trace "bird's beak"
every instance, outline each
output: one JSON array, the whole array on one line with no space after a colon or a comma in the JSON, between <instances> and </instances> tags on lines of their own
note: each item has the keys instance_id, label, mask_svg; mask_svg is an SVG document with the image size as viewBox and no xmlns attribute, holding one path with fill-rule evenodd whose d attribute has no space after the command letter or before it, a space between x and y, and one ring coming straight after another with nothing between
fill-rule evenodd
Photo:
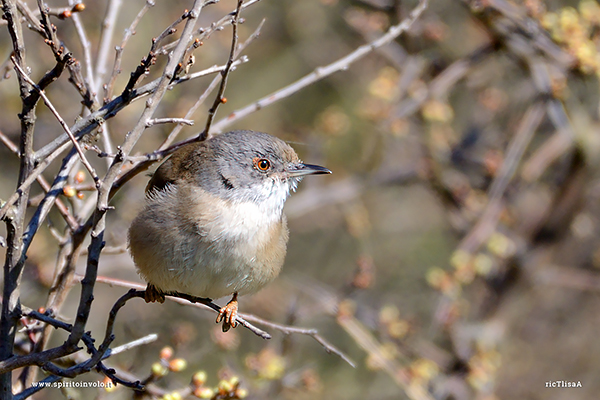
<instances>
[{"instance_id":1,"label":"bird's beak","mask_svg":"<svg viewBox=\"0 0 600 400\"><path fill-rule=\"evenodd\" d=\"M288 173L290 177L301 177L306 175L321 174L331 174L332 172L326 168L321 166L308 164L304 164L300 163L295 165L291 167Z\"/></svg>"}]
</instances>

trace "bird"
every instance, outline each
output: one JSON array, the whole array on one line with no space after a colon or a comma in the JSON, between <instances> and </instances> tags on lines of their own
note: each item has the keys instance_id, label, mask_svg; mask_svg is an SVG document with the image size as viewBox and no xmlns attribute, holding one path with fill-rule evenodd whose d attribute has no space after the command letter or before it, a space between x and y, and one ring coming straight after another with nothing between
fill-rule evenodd
<instances>
[{"instance_id":1,"label":"bird","mask_svg":"<svg viewBox=\"0 0 600 400\"><path fill-rule=\"evenodd\" d=\"M325 167L302 163L292 147L282 140L266 133L247 130L237 130L213 136L205 141L187 144L176 151L159 166L148 182L145 201L139 213L133 220L128 233L128 246L138 272L147 283L144 299L148 302L164 302L165 295L182 293L209 301L231 295L231 299L219 312L216 323L223 321L223 332L237 325L238 296L255 293L278 276L284 263L289 233L283 208L286 200L305 176L332 173Z\"/></svg>"}]
</instances>

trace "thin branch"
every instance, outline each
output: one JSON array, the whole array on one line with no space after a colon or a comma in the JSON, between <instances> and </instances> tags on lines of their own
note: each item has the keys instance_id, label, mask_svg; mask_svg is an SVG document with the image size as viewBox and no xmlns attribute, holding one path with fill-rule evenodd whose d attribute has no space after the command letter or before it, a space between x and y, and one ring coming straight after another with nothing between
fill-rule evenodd
<instances>
[{"instance_id":1,"label":"thin branch","mask_svg":"<svg viewBox=\"0 0 600 400\"><path fill-rule=\"evenodd\" d=\"M175 124L192 126L194 125L194 121L189 119L181 118L158 118L154 119L151 119L146 123L146 127L149 127L160 124Z\"/></svg>"},{"instance_id":2,"label":"thin branch","mask_svg":"<svg viewBox=\"0 0 600 400\"><path fill-rule=\"evenodd\" d=\"M22 76L39 94L48 108L58 121L71 140L79 156L81 161L95 181L98 186L99 184L99 178L94 169L85 156L77 140L66 123L40 87L32 81L17 63L15 59L12 60L17 70Z\"/></svg>"},{"instance_id":3,"label":"thin branch","mask_svg":"<svg viewBox=\"0 0 600 400\"><path fill-rule=\"evenodd\" d=\"M154 93L146 102L146 106L138 121L119 149L118 155L114 160L106 175L98 192L98 197L96 209L91 219L91 242L89 248L85 277L81 282L82 287L77 314L73 329L66 343L73 345L79 342L84 333L93 300L93 293L96 280L100 255L104 246L105 218L109 205L110 194L114 183L126 159L146 128L147 121L151 119L165 94L172 79L177 66L186 50L187 44L191 42L194 26L205 4L203 0L195 0L191 11L185 13L184 16L187 20L182 31L180 42L171 54ZM137 80L134 73L125 91L132 90ZM159 40L153 40L154 45ZM154 57L150 52L148 57Z\"/></svg>"},{"instance_id":4,"label":"thin branch","mask_svg":"<svg viewBox=\"0 0 600 400\"><path fill-rule=\"evenodd\" d=\"M126 46L129 40L135 33L138 24L149 9L155 5L154 0L147 0L142 8L130 25L125 31L123 38L119 46L116 47L116 51L114 63L110 78L104 89L104 105L111 99L115 83L118 76L121 72L121 63L124 49Z\"/></svg>"},{"instance_id":5,"label":"thin branch","mask_svg":"<svg viewBox=\"0 0 600 400\"><path fill-rule=\"evenodd\" d=\"M107 10L105 18L102 24L102 30L99 48L96 63L95 73L96 75L96 85L93 89L97 92L99 92L104 79L104 77L107 72L108 55L110 50L114 33L115 25L122 4L122 0L110 0Z\"/></svg>"},{"instance_id":6,"label":"thin branch","mask_svg":"<svg viewBox=\"0 0 600 400\"><path fill-rule=\"evenodd\" d=\"M234 15L232 18L232 23L233 29L231 47L229 57L225 68L221 73L221 83L212 106L209 110L207 120L204 131L200 135L200 140L204 140L209 137L210 128L216 113L220 105L226 101L223 96L227 83L228 76L230 72L235 58L238 40L238 29L240 12L243 4L243 0L238 0L237 7Z\"/></svg>"},{"instance_id":7,"label":"thin branch","mask_svg":"<svg viewBox=\"0 0 600 400\"><path fill-rule=\"evenodd\" d=\"M94 92L97 85L96 78L94 74L92 57L91 52L91 44L88 38L83 24L80 17L79 13L73 14L71 19L74 25L82 47L83 48L86 73L86 84L90 90L89 94L93 102L94 106L97 106L98 101ZM77 2L73 0L69 0L69 4L72 6Z\"/></svg>"},{"instance_id":8,"label":"thin branch","mask_svg":"<svg viewBox=\"0 0 600 400\"><path fill-rule=\"evenodd\" d=\"M191 306L207 310L211 310L217 313L220 311L221 307L209 300L181 293L170 293L165 298L182 305ZM146 286L123 280L99 276L97 278L97 282L125 288L129 288L143 293ZM256 327L245 320L245 319L248 314L239 313L237 321L243 326L258 336L264 339L269 339L271 338L270 334ZM76 280L80 280L84 277L76 274L75 277Z\"/></svg>"},{"instance_id":9,"label":"thin branch","mask_svg":"<svg viewBox=\"0 0 600 400\"><path fill-rule=\"evenodd\" d=\"M58 199L56 201L56 205L59 212L63 217L69 226L70 229L75 230L79 227L79 224L62 200ZM13 153L18 156L19 154L18 147L0 130L0 141ZM37 181L46 194L50 191L50 186L46 179L40 174L36 179Z\"/></svg>"},{"instance_id":10,"label":"thin branch","mask_svg":"<svg viewBox=\"0 0 600 400\"><path fill-rule=\"evenodd\" d=\"M232 16L234 16L237 11L237 7L236 9L232 11L223 17L218 21L212 24L208 27L199 28L196 34L198 35L197 40L204 40L208 38L212 33L221 29L227 24L231 24L233 21ZM159 54L167 54L178 42L174 42L165 45L156 52ZM260 1L261 0L249 0L242 5L241 10L243 10L252 5Z\"/></svg>"},{"instance_id":11,"label":"thin branch","mask_svg":"<svg viewBox=\"0 0 600 400\"><path fill-rule=\"evenodd\" d=\"M136 339L132 341L108 350L103 357L103 359L113 356L140 346L152 343L158 340L158 335L154 333L145 336L141 338Z\"/></svg>"},{"instance_id":12,"label":"thin branch","mask_svg":"<svg viewBox=\"0 0 600 400\"><path fill-rule=\"evenodd\" d=\"M228 116L215 123L212 127L213 132L220 132L226 127L235 121L239 120L263 108L283 99L316 82L336 72L345 70L352 64L366 56L366 55L390 42L409 29L412 25L422 14L428 6L428 0L421 0L416 8L412 10L409 16L404 20L398 24L391 27L384 35L368 44L361 46L351 53L344 57L324 67L319 67L313 72L293 83L277 91L272 93L249 105L233 112Z\"/></svg>"},{"instance_id":13,"label":"thin branch","mask_svg":"<svg viewBox=\"0 0 600 400\"><path fill-rule=\"evenodd\" d=\"M24 17L29 25L31 29L39 33L43 34L43 30L40 26L39 16L34 13L24 1L17 0L16 4L19 11Z\"/></svg>"},{"instance_id":14,"label":"thin branch","mask_svg":"<svg viewBox=\"0 0 600 400\"><path fill-rule=\"evenodd\" d=\"M51 154L40 163L38 163L34 169L28 175L18 187L16 191L7 199L5 203L0 209L0 219L4 218L13 205L19 198L22 193L27 190L54 160L59 157L61 153L69 147L68 143L64 143L55 152Z\"/></svg>"},{"instance_id":15,"label":"thin branch","mask_svg":"<svg viewBox=\"0 0 600 400\"><path fill-rule=\"evenodd\" d=\"M157 37L152 39L151 47L146 57L143 59L134 72L132 72L129 80L121 95L126 99L128 99L132 96L134 88L138 83L149 71L151 66L155 63L156 57L156 52L159 45L166 37L175 33L176 31L175 27L185 20L189 18L189 11L186 10L181 16L168 27Z\"/></svg>"},{"instance_id":16,"label":"thin branch","mask_svg":"<svg viewBox=\"0 0 600 400\"><path fill-rule=\"evenodd\" d=\"M302 328L278 324L250 314L244 314L244 317L247 321L254 322L279 331L286 335L295 334L307 335L311 337L324 347L327 353L332 353L338 356L347 363L354 368L356 367L356 363L352 360L344 353L321 336L316 329L308 328Z\"/></svg>"},{"instance_id":17,"label":"thin branch","mask_svg":"<svg viewBox=\"0 0 600 400\"><path fill-rule=\"evenodd\" d=\"M16 193L15 206L11 204L12 212L10 217L5 219L7 234L6 240L7 244L4 266L4 276L0 322L0 363L12 357L13 353L16 330L21 312L20 295L20 286L26 255L22 252L23 232L29 195L29 187L24 190ZM29 178L34 167L34 154L33 145L35 121L35 109L39 98L31 93L31 85L19 75L18 79L20 96L22 105L19 117L21 125L19 154L20 158L19 174L16 187L22 186L23 182ZM28 69L25 59L25 44L18 11L14 0L2 0L3 19L7 21L8 30L11 38L15 63L24 70ZM12 373L0 373L0 393L10 395L12 391Z\"/></svg>"}]
</instances>

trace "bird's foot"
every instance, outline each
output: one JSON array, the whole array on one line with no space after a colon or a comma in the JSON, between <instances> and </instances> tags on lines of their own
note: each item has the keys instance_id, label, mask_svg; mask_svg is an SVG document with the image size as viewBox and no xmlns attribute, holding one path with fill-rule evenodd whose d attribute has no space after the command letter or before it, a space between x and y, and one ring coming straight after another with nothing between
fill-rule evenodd
<instances>
[{"instance_id":1,"label":"bird's foot","mask_svg":"<svg viewBox=\"0 0 600 400\"><path fill-rule=\"evenodd\" d=\"M237 297L237 293L234 293L232 298L227 304L227 305L221 308L217 317L216 323L224 322L222 328L223 332L227 332L231 327L235 328L237 326L238 304Z\"/></svg>"},{"instance_id":2,"label":"bird's foot","mask_svg":"<svg viewBox=\"0 0 600 400\"><path fill-rule=\"evenodd\" d=\"M146 289L145 292L144 299L146 303L155 302L164 303L165 299L165 294L153 285L152 284L148 284Z\"/></svg>"}]
</instances>

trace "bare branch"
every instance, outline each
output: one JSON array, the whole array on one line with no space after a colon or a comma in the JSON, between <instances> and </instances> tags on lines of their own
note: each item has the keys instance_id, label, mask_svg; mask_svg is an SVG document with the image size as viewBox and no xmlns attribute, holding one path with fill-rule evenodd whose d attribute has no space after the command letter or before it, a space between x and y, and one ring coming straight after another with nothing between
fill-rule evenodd
<instances>
[{"instance_id":1,"label":"bare branch","mask_svg":"<svg viewBox=\"0 0 600 400\"><path fill-rule=\"evenodd\" d=\"M136 16L129 27L126 30L120 45L116 47L116 51L114 63L110 78L104 88L104 104L110 101L117 78L121 71L121 63L124 49L126 46L129 40L134 34L138 24L149 9L155 4L153 0L147 0L141 10Z\"/></svg>"},{"instance_id":2,"label":"bare branch","mask_svg":"<svg viewBox=\"0 0 600 400\"><path fill-rule=\"evenodd\" d=\"M208 138L211 125L219 106L227 100L223 96L227 83L227 79L232 67L235 57L238 39L238 28L240 12L243 4L243 0L238 0L236 11L232 19L232 23L233 29L230 53L225 69L221 73L221 83L214 102L212 106L209 110L207 120L204 131L198 136L200 136L199 140L204 140Z\"/></svg>"},{"instance_id":3,"label":"bare branch","mask_svg":"<svg viewBox=\"0 0 600 400\"><path fill-rule=\"evenodd\" d=\"M236 15L237 8L229 13L218 21L210 25L209 27L199 28L196 34L198 35L198 40L204 40L210 37L212 33L223 28L224 26L233 22L232 16ZM173 42L165 45L157 51L157 53L166 54L175 46L177 42ZM259 2L261 0L248 0L242 5L241 10L243 10L252 5Z\"/></svg>"},{"instance_id":4,"label":"bare branch","mask_svg":"<svg viewBox=\"0 0 600 400\"><path fill-rule=\"evenodd\" d=\"M78 13L73 14L71 19L74 25L82 47L83 48L86 73L86 78L84 81L89 91L90 100L92 100L94 109L98 105L98 101L94 92L97 85L96 78L94 74L92 57L91 52L91 44L87 36L84 26ZM74 2L73 0L68 0L72 6Z\"/></svg>"},{"instance_id":5,"label":"bare branch","mask_svg":"<svg viewBox=\"0 0 600 400\"><path fill-rule=\"evenodd\" d=\"M57 208L71 229L74 230L78 228L79 224L75 218L71 213L65 204L60 199L56 199L56 204ZM19 154L18 147L0 130L0 141L13 153L18 156ZM46 193L48 193L50 189L50 186L46 179L40 174L36 179L39 184Z\"/></svg>"},{"instance_id":6,"label":"bare branch","mask_svg":"<svg viewBox=\"0 0 600 400\"><path fill-rule=\"evenodd\" d=\"M356 366L355 362L352 360L344 353L321 336L316 329L310 328L301 328L274 323L251 314L242 314L247 321L254 322L279 331L286 335L295 334L307 335L311 337L324 347L323 348L329 353L332 353L338 356L351 366L355 368Z\"/></svg>"},{"instance_id":7,"label":"bare branch","mask_svg":"<svg viewBox=\"0 0 600 400\"><path fill-rule=\"evenodd\" d=\"M86 168L98 186L100 184L98 176L86 157L77 140L66 123L40 87L32 81L16 62L13 58L13 62L18 72L22 75L23 79L27 80L42 98L44 102L63 128L71 140L79 156L82 163Z\"/></svg>"},{"instance_id":8,"label":"bare branch","mask_svg":"<svg viewBox=\"0 0 600 400\"><path fill-rule=\"evenodd\" d=\"M158 118L154 119L150 119L146 124L146 127L149 127L160 124L176 124L192 126L194 125L194 121L189 119L181 118Z\"/></svg>"},{"instance_id":9,"label":"bare branch","mask_svg":"<svg viewBox=\"0 0 600 400\"><path fill-rule=\"evenodd\" d=\"M319 67L313 72L293 83L277 91L272 93L249 105L233 112L213 125L212 130L215 132L220 132L232 123L247 116L248 115L285 98L314 83L336 72L345 70L352 64L378 48L387 44L409 29L414 22L418 19L428 6L428 0L420 0L418 6L412 10L408 18L398 24L391 27L384 35L368 44L361 46L351 53L344 57L324 67Z\"/></svg>"},{"instance_id":10,"label":"bare branch","mask_svg":"<svg viewBox=\"0 0 600 400\"><path fill-rule=\"evenodd\" d=\"M114 160L105 177L99 190L97 204L92 220L91 242L89 248L85 277L81 282L82 287L76 320L72 331L66 343L73 345L79 342L83 335L93 299L93 292L96 279L100 255L104 246L105 218L113 185L125 160L145 130L147 121L150 120L167 90L178 64L186 51L187 45L191 42L194 26L206 2L200 0L195 0L192 10L182 15L187 20L182 32L179 44L173 51L156 88L152 96L147 100L145 108L137 123L120 147L118 155ZM124 92L132 90L139 77L136 77L137 69ZM160 41L161 36L157 40L153 40L153 46ZM152 50L146 59L153 58ZM165 31L165 36L171 32Z\"/></svg>"},{"instance_id":11,"label":"bare branch","mask_svg":"<svg viewBox=\"0 0 600 400\"><path fill-rule=\"evenodd\" d=\"M20 299L20 285L26 256L22 250L24 224L29 195L29 186L22 191L15 193L16 197L13 201L15 205L10 217L5 219L6 205L2 218L7 224L7 247L5 255L4 276L0 322L0 364L13 357L13 353L16 330L21 312ZM30 97L31 85L19 75L18 80L22 105L19 117L21 125L19 153L20 159L19 176L17 182L17 187L21 186L30 176L34 166L33 138L35 122L35 108L39 99L36 95ZM22 29L19 19L15 0L2 0L3 19L7 21L8 30L11 38L15 63L23 70L28 70L25 60L25 46ZM0 393L12 393L12 377L10 373L0 373ZM9 207L13 207L12 202Z\"/></svg>"},{"instance_id":12,"label":"bare branch","mask_svg":"<svg viewBox=\"0 0 600 400\"><path fill-rule=\"evenodd\" d=\"M207 310L211 310L217 313L220 311L221 307L209 300L181 293L171 293L166 296L166 298L179 304L201 308ZM123 280L99 276L97 278L97 282L131 289L142 293L141 297L142 297L146 286ZM240 313L237 320L240 324L258 336L264 339L269 339L272 337L268 333L256 327L245 320L246 314ZM82 279L81 275L75 275L75 279Z\"/></svg>"},{"instance_id":13,"label":"bare branch","mask_svg":"<svg viewBox=\"0 0 600 400\"><path fill-rule=\"evenodd\" d=\"M122 4L122 0L110 0L107 10L105 18L102 24L102 31L96 63L95 73L96 75L96 85L93 89L98 93L100 90L107 70L108 56L111 46L113 38L116 20Z\"/></svg>"}]
</instances>

